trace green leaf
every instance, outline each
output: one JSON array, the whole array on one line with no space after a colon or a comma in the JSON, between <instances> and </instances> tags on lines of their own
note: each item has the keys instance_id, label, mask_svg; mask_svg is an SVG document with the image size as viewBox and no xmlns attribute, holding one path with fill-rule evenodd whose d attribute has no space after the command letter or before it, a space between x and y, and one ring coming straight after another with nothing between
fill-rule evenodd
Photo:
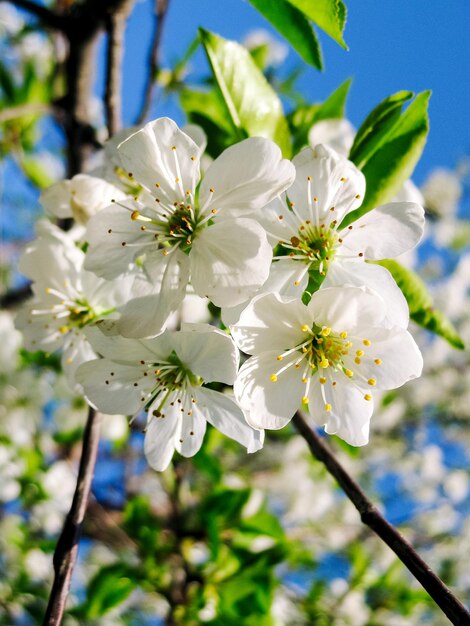
<instances>
[{"instance_id":1,"label":"green leaf","mask_svg":"<svg viewBox=\"0 0 470 626\"><path fill-rule=\"evenodd\" d=\"M0 93L3 92L4 99L8 104L12 104L16 103L17 96L16 93L16 88L12 77L9 71L5 65L0 62Z\"/></svg>"},{"instance_id":2,"label":"green leaf","mask_svg":"<svg viewBox=\"0 0 470 626\"><path fill-rule=\"evenodd\" d=\"M432 297L429 293L426 286L420 277L414 272L404 267L394 260L386 259L375 263L388 269L402 291L408 303L411 319L424 328L444 338L449 344L458 349L464 349L465 346L457 331L452 324L442 312L434 308Z\"/></svg>"},{"instance_id":3,"label":"green leaf","mask_svg":"<svg viewBox=\"0 0 470 626\"><path fill-rule=\"evenodd\" d=\"M88 590L88 597L86 605L86 616L91 619L105 615L110 610L123 602L135 587L135 583L125 574L129 574L126 567L118 564L101 569L98 573L90 582Z\"/></svg>"},{"instance_id":4,"label":"green leaf","mask_svg":"<svg viewBox=\"0 0 470 626\"><path fill-rule=\"evenodd\" d=\"M342 0L288 0L291 4L297 8L320 27L325 32L342 47L347 50L348 48L343 38L343 33L346 21L346 7Z\"/></svg>"},{"instance_id":5,"label":"green leaf","mask_svg":"<svg viewBox=\"0 0 470 626\"><path fill-rule=\"evenodd\" d=\"M215 78L224 100L231 123L239 139L251 136L263 136L271 139L279 145L285 157L289 157L291 153L290 136L280 100L246 49L242 46L235 42L226 39L200 28L200 37L210 63Z\"/></svg>"},{"instance_id":6,"label":"green leaf","mask_svg":"<svg viewBox=\"0 0 470 626\"><path fill-rule=\"evenodd\" d=\"M291 3L286 0L277 0L273 3L272 0L249 0L252 5L265 17L292 46L298 53L305 62L319 69L323 68L321 50L317 37L309 20L302 11L298 9Z\"/></svg>"},{"instance_id":7,"label":"green leaf","mask_svg":"<svg viewBox=\"0 0 470 626\"><path fill-rule=\"evenodd\" d=\"M403 184L411 175L422 153L429 132L428 105L431 92L426 91L417 95L415 99L401 115L397 115L397 108L393 107L382 115L377 116L376 124L381 130L373 130L369 140L365 135L362 141L363 151L356 145L356 157L352 159L357 165L359 159L361 163L361 169L366 178L366 193L363 205L345 217L341 225L342 229L372 209L392 200ZM400 97L407 99L407 92Z\"/></svg>"},{"instance_id":8,"label":"green leaf","mask_svg":"<svg viewBox=\"0 0 470 626\"><path fill-rule=\"evenodd\" d=\"M353 162L361 169L371 156L385 141L388 135L400 116L402 111L403 104L413 98L413 92L406 91L402 91L388 97L375 107L360 126L350 151L349 157Z\"/></svg>"},{"instance_id":9,"label":"green leaf","mask_svg":"<svg viewBox=\"0 0 470 626\"><path fill-rule=\"evenodd\" d=\"M345 81L333 92L330 95L319 108L315 116L315 122L327 119L340 119L345 117L345 112L346 102L352 82L352 78L350 78Z\"/></svg>"},{"instance_id":10,"label":"green leaf","mask_svg":"<svg viewBox=\"0 0 470 626\"><path fill-rule=\"evenodd\" d=\"M38 158L30 157L26 157L21 160L19 164L23 172L32 183L40 189L45 189L53 184L54 180L49 175L44 167Z\"/></svg>"}]
</instances>

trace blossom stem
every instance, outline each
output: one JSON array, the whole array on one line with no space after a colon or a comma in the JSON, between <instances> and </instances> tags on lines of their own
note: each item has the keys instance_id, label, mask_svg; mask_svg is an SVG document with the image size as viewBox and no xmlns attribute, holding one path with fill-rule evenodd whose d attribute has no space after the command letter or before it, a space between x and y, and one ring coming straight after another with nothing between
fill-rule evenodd
<instances>
[{"instance_id":1,"label":"blossom stem","mask_svg":"<svg viewBox=\"0 0 470 626\"><path fill-rule=\"evenodd\" d=\"M81 532L89 497L97 456L102 414L90 408L83 438L83 444L75 492L70 510L65 520L63 528L54 553L53 563L54 567L54 580L42 626L60 626L64 613L71 580L72 573L76 560Z\"/></svg>"},{"instance_id":2,"label":"blossom stem","mask_svg":"<svg viewBox=\"0 0 470 626\"><path fill-rule=\"evenodd\" d=\"M296 413L293 419L293 423L308 445L313 456L323 463L328 471L335 479L361 515L361 521L379 536L395 553L443 612L454 625L470 624L470 613L399 532L380 513L367 497L360 487L339 462L332 452L300 414Z\"/></svg>"}]
</instances>

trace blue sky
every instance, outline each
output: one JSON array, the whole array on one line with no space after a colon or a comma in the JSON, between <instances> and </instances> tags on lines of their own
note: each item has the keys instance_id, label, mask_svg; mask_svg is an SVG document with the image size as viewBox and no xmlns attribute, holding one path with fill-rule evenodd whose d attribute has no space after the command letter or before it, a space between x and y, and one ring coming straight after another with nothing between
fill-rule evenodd
<instances>
[{"instance_id":1,"label":"blue sky","mask_svg":"<svg viewBox=\"0 0 470 626\"><path fill-rule=\"evenodd\" d=\"M426 150L414 176L419 184L430 168L441 165L452 167L460 157L470 152L470 77L468 66L470 55L470 2L466 0L381 0L346 0L349 16L344 37L351 50L347 53L320 31L320 37L324 53L325 69L322 73L308 67L298 83L304 95L313 102L320 101L349 76L354 78L348 105L348 117L357 126L373 106L386 96L403 89L417 91L433 89L430 108L431 130ZM252 29L263 27L276 33L246 0L171 0L163 45L163 61L167 64L178 58L195 35L199 25L214 31L225 37L240 40ZM125 81L124 108L126 121L131 123L140 100L144 64L152 25L151 2L138 1L128 28L128 41L125 62ZM161 102L153 111L154 115L176 114ZM291 50L286 63L288 69L301 62L299 57ZM196 69L207 69L205 58L201 55L195 58Z\"/></svg>"}]
</instances>

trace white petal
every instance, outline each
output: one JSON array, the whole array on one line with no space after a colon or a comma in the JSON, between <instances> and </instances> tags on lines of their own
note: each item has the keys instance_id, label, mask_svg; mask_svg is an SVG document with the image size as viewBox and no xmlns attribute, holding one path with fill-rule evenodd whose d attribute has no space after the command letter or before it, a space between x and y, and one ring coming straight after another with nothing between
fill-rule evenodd
<instances>
[{"instance_id":1,"label":"white petal","mask_svg":"<svg viewBox=\"0 0 470 626\"><path fill-rule=\"evenodd\" d=\"M156 191L156 183L160 185L159 193L163 193L165 200L171 203L184 200L186 191L194 192L196 184L199 179L199 148L190 137L180 130L176 124L170 118L159 118L132 135L118 146L118 151L124 167L142 185L154 195Z\"/></svg>"},{"instance_id":2,"label":"white petal","mask_svg":"<svg viewBox=\"0 0 470 626\"><path fill-rule=\"evenodd\" d=\"M267 280L261 288L263 292L267 292L278 293L283 296L287 297L300 299L308 283L308 265L300 261L291 259L288 257L277 260L272 263L269 276Z\"/></svg>"},{"instance_id":3,"label":"white petal","mask_svg":"<svg viewBox=\"0 0 470 626\"><path fill-rule=\"evenodd\" d=\"M61 219L72 217L72 212L70 200L70 186L71 184L70 180L64 180L54 184L41 193L40 198L40 202L47 212Z\"/></svg>"},{"instance_id":4,"label":"white petal","mask_svg":"<svg viewBox=\"0 0 470 626\"><path fill-rule=\"evenodd\" d=\"M322 288L346 285L361 287L366 286L376 292L384 301L386 308L386 314L383 322L388 325L399 326L407 328L409 320L409 311L406 299L390 273L386 268L373 264L366 263L362 261L342 261L338 260L330 264L327 275L323 283Z\"/></svg>"},{"instance_id":5,"label":"white petal","mask_svg":"<svg viewBox=\"0 0 470 626\"><path fill-rule=\"evenodd\" d=\"M69 199L72 215L77 222L82 224L86 224L90 218L100 210L108 206L115 200L120 200L126 198L125 194L113 185L99 178L83 174L78 174L71 179L70 183L70 197Z\"/></svg>"},{"instance_id":6,"label":"white petal","mask_svg":"<svg viewBox=\"0 0 470 626\"><path fill-rule=\"evenodd\" d=\"M352 358L345 357L345 365L354 372L353 380L356 384L360 383L367 389L369 379L374 379L377 383L373 386L379 389L394 389L421 375L423 364L423 359L418 347L409 332L402 328L383 329L379 328L372 329L364 327L359 337L370 341L371 345L367 347L361 346L365 354L361 358L361 365L354 364ZM376 358L381 362L378 366L375 362Z\"/></svg>"},{"instance_id":7,"label":"white petal","mask_svg":"<svg viewBox=\"0 0 470 626\"><path fill-rule=\"evenodd\" d=\"M351 231L347 234L341 247L341 253L351 254L356 257L361 252L366 259L377 260L396 257L417 245L423 235L424 225L424 210L419 204L407 202L391 203L372 210L355 222Z\"/></svg>"},{"instance_id":8,"label":"white petal","mask_svg":"<svg viewBox=\"0 0 470 626\"><path fill-rule=\"evenodd\" d=\"M275 293L258 295L243 311L237 324L231 326L231 331L237 345L244 352L250 354L259 354L266 351L278 350L278 355L282 352L298 345L308 337L300 328L305 324L310 328L312 321L312 316L308 308L299 300L287 301Z\"/></svg>"},{"instance_id":9,"label":"white petal","mask_svg":"<svg viewBox=\"0 0 470 626\"><path fill-rule=\"evenodd\" d=\"M72 388L76 387L75 375L78 368L81 364L95 359L98 357L83 332L77 332L75 333L69 333L65 342L61 361L63 370L69 384Z\"/></svg>"},{"instance_id":10,"label":"white petal","mask_svg":"<svg viewBox=\"0 0 470 626\"><path fill-rule=\"evenodd\" d=\"M181 417L174 411L165 412L165 417L156 417L152 414L155 404L149 408L148 421L145 434L144 447L145 455L150 466L157 471L162 471L167 468L172 458L175 449L176 439L178 437L181 426Z\"/></svg>"},{"instance_id":11,"label":"white petal","mask_svg":"<svg viewBox=\"0 0 470 626\"><path fill-rule=\"evenodd\" d=\"M191 457L198 452L202 444L206 429L207 422L197 403L193 403L190 410L181 413L179 434L175 442L176 450L185 457ZM178 411L177 406L171 408L172 411ZM168 410L165 415L168 417Z\"/></svg>"},{"instance_id":12,"label":"white petal","mask_svg":"<svg viewBox=\"0 0 470 626\"><path fill-rule=\"evenodd\" d=\"M347 156L353 143L356 131L348 119L327 119L319 121L312 126L308 134L308 138L309 144L312 148L319 144L325 144L343 156Z\"/></svg>"},{"instance_id":13,"label":"white petal","mask_svg":"<svg viewBox=\"0 0 470 626\"><path fill-rule=\"evenodd\" d=\"M27 350L33 351L42 350L48 352L53 352L60 348L64 342L64 336L58 330L64 321L58 320L54 320L52 314L48 315L35 315L31 312L37 308L41 308L42 303L33 300L29 305L22 308L18 313L15 319L15 327L23 332L23 337L24 345Z\"/></svg>"},{"instance_id":14,"label":"white petal","mask_svg":"<svg viewBox=\"0 0 470 626\"><path fill-rule=\"evenodd\" d=\"M318 425L325 425L325 431L329 434L336 434L352 446L361 446L368 443L370 419L373 411L373 401L364 399L364 392L347 381L343 381L334 387L330 384L320 385L318 377L314 377L313 383L310 388L308 411ZM326 412L326 404L330 404L331 410ZM324 398L321 390L323 386Z\"/></svg>"},{"instance_id":15,"label":"white petal","mask_svg":"<svg viewBox=\"0 0 470 626\"><path fill-rule=\"evenodd\" d=\"M253 220L244 218L218 221L201 232L194 241L190 255L191 281L197 295L208 297L216 306L235 306L254 294L267 278L272 257L272 251L262 227Z\"/></svg>"},{"instance_id":16,"label":"white petal","mask_svg":"<svg viewBox=\"0 0 470 626\"><path fill-rule=\"evenodd\" d=\"M308 307L317 325L332 327L336 332L348 331L355 328L359 325L364 326L376 326L382 323L386 314L386 309L383 300L377 295L368 291L364 288L344 286L340 287L323 288L314 293Z\"/></svg>"},{"instance_id":17,"label":"white petal","mask_svg":"<svg viewBox=\"0 0 470 626\"><path fill-rule=\"evenodd\" d=\"M286 189L294 179L295 171L290 161L283 159L279 147L273 142L268 139L260 137L251 137L228 148L211 164L201 184L200 193L200 200L202 207L208 202L217 209L232 210L238 215L263 207Z\"/></svg>"},{"instance_id":18,"label":"white petal","mask_svg":"<svg viewBox=\"0 0 470 626\"><path fill-rule=\"evenodd\" d=\"M278 352L271 351L249 358L241 368L234 385L234 394L244 413L248 422L253 428L262 429L279 429L283 427L289 422L300 405L304 393L305 385L301 382L302 370L292 366L278 376L278 380L274 383L271 378L272 374L279 370L281 366L296 360L297 355L291 357L280 363L277 359Z\"/></svg>"},{"instance_id":19,"label":"white petal","mask_svg":"<svg viewBox=\"0 0 470 626\"><path fill-rule=\"evenodd\" d=\"M75 376L76 381L84 388L85 395L95 407L105 413L112 414L122 414L129 415L133 414L144 404L141 400L142 396L142 385L148 384L142 377L142 370L137 366L119 364L104 358L84 363L77 369ZM134 387L134 382L138 383L138 387Z\"/></svg>"},{"instance_id":20,"label":"white petal","mask_svg":"<svg viewBox=\"0 0 470 626\"><path fill-rule=\"evenodd\" d=\"M326 146L318 145L314 149L306 148L292 160L296 169L296 177L294 182L287 192L290 201L294 202L296 211L305 219L311 218L308 206L308 190L310 186L311 199L317 198L317 206L320 222L328 223L334 220L341 221L346 214L359 207L362 203L365 191L365 177L353 163ZM335 211L330 211L333 206Z\"/></svg>"},{"instance_id":21,"label":"white petal","mask_svg":"<svg viewBox=\"0 0 470 626\"><path fill-rule=\"evenodd\" d=\"M96 352L105 357L121 363L139 365L141 361L148 363L157 363L166 360L173 349L167 332L152 339L137 339L125 338L118 333L119 329L118 322L105 320L93 326L90 326L85 329L85 334Z\"/></svg>"},{"instance_id":22,"label":"white petal","mask_svg":"<svg viewBox=\"0 0 470 626\"><path fill-rule=\"evenodd\" d=\"M189 277L189 258L177 249L165 256L159 250L146 258L145 267L150 275L151 281L147 280L144 275L136 277L133 289L133 298L122 308L119 329L122 334L127 337L142 337L155 335L163 331L170 315L178 309L184 297Z\"/></svg>"},{"instance_id":23,"label":"white petal","mask_svg":"<svg viewBox=\"0 0 470 626\"><path fill-rule=\"evenodd\" d=\"M86 237L89 244L85 259L84 268L106 279L112 279L128 271L129 265L136 257L150 250L145 244L152 242L153 235L141 230L140 225L137 220L131 220L132 208L139 209L140 205L127 201L126 206L130 206L130 210L114 205L101 210L88 222Z\"/></svg>"},{"instance_id":24,"label":"white petal","mask_svg":"<svg viewBox=\"0 0 470 626\"><path fill-rule=\"evenodd\" d=\"M238 351L232 339L224 332L207 324L183 324L181 331L172 333L171 340L173 347L179 358L190 370L194 374L203 378L204 382L216 381L232 385L236 377L239 359Z\"/></svg>"},{"instance_id":25,"label":"white petal","mask_svg":"<svg viewBox=\"0 0 470 626\"><path fill-rule=\"evenodd\" d=\"M412 202L422 206L426 204L422 193L416 186L411 179L407 179L402 186L395 196L392 201L395 202Z\"/></svg>"},{"instance_id":26,"label":"white petal","mask_svg":"<svg viewBox=\"0 0 470 626\"><path fill-rule=\"evenodd\" d=\"M262 448L264 440L264 431L260 430L254 429L248 425L242 412L233 399L225 394L201 387L195 391L197 398L197 404L200 410L204 415L207 421L225 435L246 447L248 452L252 453Z\"/></svg>"}]
</instances>

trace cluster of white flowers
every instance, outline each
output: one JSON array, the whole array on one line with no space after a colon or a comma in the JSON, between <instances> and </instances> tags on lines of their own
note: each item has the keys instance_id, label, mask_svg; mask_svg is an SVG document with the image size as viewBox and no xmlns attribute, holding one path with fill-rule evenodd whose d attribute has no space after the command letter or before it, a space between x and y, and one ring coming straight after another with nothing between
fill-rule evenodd
<instances>
[{"instance_id":1,"label":"cluster of white flowers","mask_svg":"<svg viewBox=\"0 0 470 626\"><path fill-rule=\"evenodd\" d=\"M28 349L50 351L63 347L63 366L72 385L82 390L91 405L105 412L131 415L147 411L145 451L151 466L161 471L167 467L175 449L185 456L192 456L200 449L207 421L252 452L262 447L265 428L278 429L286 425L298 409L307 412L315 424L357 446L367 443L375 390L394 389L422 373L422 356L407 329L409 316L406 300L387 270L373 261L404 254L418 243L424 230L424 210L415 202L396 202L375 209L344 228L343 219L361 205L365 192L365 177L346 157L323 145L306 148L290 162L282 157L278 146L264 137L249 138L227 149L200 174L202 147L168 118L160 118L110 145L99 177L82 175L51 187L41 198L47 211L61 217L74 216L79 226L65 234L48 222L39 224L38 237L23 254L20 270L33 281L34 301L17 319ZM188 300L196 295L221 308L226 330L215 318L210 325L205 314L187 316ZM239 350L251 357L239 368ZM181 327L173 330L176 313Z\"/></svg>"}]
</instances>

